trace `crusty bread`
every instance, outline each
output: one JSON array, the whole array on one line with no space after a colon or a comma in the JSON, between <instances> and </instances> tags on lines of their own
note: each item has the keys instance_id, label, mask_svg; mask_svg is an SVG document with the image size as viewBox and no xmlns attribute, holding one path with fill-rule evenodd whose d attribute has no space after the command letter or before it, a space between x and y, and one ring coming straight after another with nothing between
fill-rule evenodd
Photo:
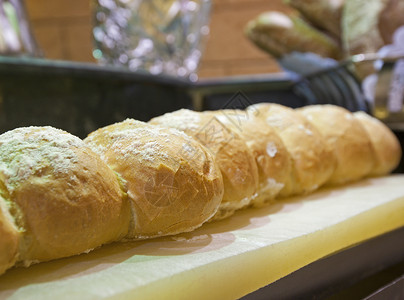
<instances>
[{"instance_id":1,"label":"crusty bread","mask_svg":"<svg viewBox=\"0 0 404 300\"><path fill-rule=\"evenodd\" d=\"M323 57L329 57L337 59L341 57L341 52L339 46L336 41L325 34L317 30L312 26L296 15L283 13L274 11L270 11L261 14L255 19L249 22L245 29L245 33L249 39L262 49L277 58L279 58L286 54L291 53L295 51L300 52L313 52Z\"/></svg>"},{"instance_id":2,"label":"crusty bread","mask_svg":"<svg viewBox=\"0 0 404 300\"><path fill-rule=\"evenodd\" d=\"M341 31L340 24L342 11L345 0L286 0L287 4L296 9L307 19L313 24L317 27L323 30L327 31L331 33L336 37L340 37Z\"/></svg>"},{"instance_id":3,"label":"crusty bread","mask_svg":"<svg viewBox=\"0 0 404 300\"><path fill-rule=\"evenodd\" d=\"M255 197L252 199L251 204L256 207L268 204L274 199L287 184L290 184L290 175L292 171L292 160L290 155L282 141L273 128L266 123L263 119L259 117L260 111L250 109L244 110L232 110L228 109L215 112L216 117L226 126L231 128L238 133L243 138L253 154L257 164L259 173L259 187Z\"/></svg>"},{"instance_id":4,"label":"crusty bread","mask_svg":"<svg viewBox=\"0 0 404 300\"><path fill-rule=\"evenodd\" d=\"M385 124L363 112L355 112L354 116L362 125L368 134L369 137L375 151L375 163L369 175L372 176L379 176L388 174L398 166L402 153L400 144L397 138L394 134Z\"/></svg>"},{"instance_id":5,"label":"crusty bread","mask_svg":"<svg viewBox=\"0 0 404 300\"><path fill-rule=\"evenodd\" d=\"M6 269L7 269L14 265L18 258L18 249L20 237L21 234L16 226L12 217L9 212L6 200L0 195L0 252L0 274L4 273ZM4 190L2 187L1 189L3 192Z\"/></svg>"},{"instance_id":6,"label":"crusty bread","mask_svg":"<svg viewBox=\"0 0 404 300\"><path fill-rule=\"evenodd\" d=\"M127 239L142 239L190 231L200 226L215 213L223 196L223 186L221 174L209 152L199 143L182 132L171 128L165 128L130 119L101 128L90 134L85 141L107 164L125 180L129 199L132 207L132 220Z\"/></svg>"},{"instance_id":7,"label":"crusty bread","mask_svg":"<svg viewBox=\"0 0 404 300\"><path fill-rule=\"evenodd\" d=\"M152 119L149 123L178 129L183 131L189 135L194 137L211 151L213 154L223 176L224 188L224 195L218 211L213 219L221 219L230 216L236 210L248 205L257 191L258 185L258 169L253 156L243 139L234 131L229 127L220 122L211 112L196 112L183 109L181 110L166 114Z\"/></svg>"},{"instance_id":8,"label":"crusty bread","mask_svg":"<svg viewBox=\"0 0 404 300\"><path fill-rule=\"evenodd\" d=\"M153 119L150 124L130 119L98 129L83 141L67 132L50 127L24 127L0 134L0 274L14 265L25 265L83 253L109 242L150 238L190 231L209 221L223 218L248 205L259 206L270 203L274 199L311 192L324 184L340 184L371 176L385 175L397 166L402 153L398 140L385 124L361 112L353 114L343 108L330 105L307 106L296 110L276 104L264 103L250 106L245 110L225 110L200 113L182 110Z\"/></svg>"},{"instance_id":9,"label":"crusty bread","mask_svg":"<svg viewBox=\"0 0 404 300\"><path fill-rule=\"evenodd\" d=\"M353 115L353 114L344 108L332 105L312 105L297 109L301 114L306 117L309 122L315 126L325 139L330 146L334 151L337 158L337 165L334 172L327 182L329 184L340 184L354 181L369 175L374 165L375 159L375 153L369 137L367 133L359 121Z\"/></svg>"},{"instance_id":10,"label":"crusty bread","mask_svg":"<svg viewBox=\"0 0 404 300\"><path fill-rule=\"evenodd\" d=\"M277 132L292 157L293 165L292 173L290 179L293 182L280 192L282 197L311 192L318 188L326 182L334 171L335 165L335 157L333 151L328 146L317 129L313 126L301 115L291 108L286 107L278 104L263 103L254 105L254 109L258 111L260 116Z\"/></svg>"},{"instance_id":11,"label":"crusty bread","mask_svg":"<svg viewBox=\"0 0 404 300\"><path fill-rule=\"evenodd\" d=\"M49 127L26 127L13 130L0 135L0 150L1 224L2 238L1 247L4 247L4 241L8 243L11 260L0 268L7 268L15 259L16 238L18 238L18 263L26 265L39 261L45 261L77 254L88 251L103 244L121 239L127 233L129 225L129 206L116 176L108 166L78 138L66 132ZM7 236L11 237L8 241Z\"/></svg>"}]
</instances>

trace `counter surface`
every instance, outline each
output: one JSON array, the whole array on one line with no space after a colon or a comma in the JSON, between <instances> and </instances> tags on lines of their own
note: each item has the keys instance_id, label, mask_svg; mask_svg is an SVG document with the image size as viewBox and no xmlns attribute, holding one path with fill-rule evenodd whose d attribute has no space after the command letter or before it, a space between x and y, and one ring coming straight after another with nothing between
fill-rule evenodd
<instances>
[{"instance_id":1,"label":"counter surface","mask_svg":"<svg viewBox=\"0 0 404 300\"><path fill-rule=\"evenodd\" d=\"M322 189L310 195L282 200L266 208L242 210L227 220L206 224L194 232L154 240L106 245L90 253L40 264L25 268L11 269L0 277L0 298L17 299L193 299L236 299L275 281L313 262L352 246L404 226L404 175L395 175L386 177L367 179L349 185L328 189Z\"/></svg>"}]
</instances>

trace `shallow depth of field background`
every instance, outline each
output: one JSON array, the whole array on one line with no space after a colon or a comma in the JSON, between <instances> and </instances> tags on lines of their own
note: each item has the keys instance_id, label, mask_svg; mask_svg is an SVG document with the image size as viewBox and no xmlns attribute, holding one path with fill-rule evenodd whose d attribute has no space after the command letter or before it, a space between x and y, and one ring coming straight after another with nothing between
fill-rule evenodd
<instances>
[{"instance_id":1,"label":"shallow depth of field background","mask_svg":"<svg viewBox=\"0 0 404 300\"><path fill-rule=\"evenodd\" d=\"M213 0L213 7L210 28L210 37L207 44L199 71L199 78L279 72L279 67L274 60L251 44L243 34L243 29L246 23L262 12L272 10L285 11L289 9L280 0ZM94 62L92 55L92 22L91 1L75 0L25 0L34 33L40 46L44 53L46 58L68 60L83 62Z\"/></svg>"}]
</instances>

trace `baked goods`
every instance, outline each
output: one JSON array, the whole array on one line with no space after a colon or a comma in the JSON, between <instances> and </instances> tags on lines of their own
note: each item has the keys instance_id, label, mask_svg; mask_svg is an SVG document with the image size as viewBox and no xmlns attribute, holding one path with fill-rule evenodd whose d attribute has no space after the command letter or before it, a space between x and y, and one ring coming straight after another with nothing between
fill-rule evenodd
<instances>
[{"instance_id":1,"label":"baked goods","mask_svg":"<svg viewBox=\"0 0 404 300\"><path fill-rule=\"evenodd\" d=\"M374 166L375 158L374 150L367 133L359 121L355 118L351 112L341 107L330 105L313 105L298 109L298 112L307 118L310 123L317 128L334 152L337 159L337 165L332 175L327 182L329 184L340 184L357 180L368 175Z\"/></svg>"},{"instance_id":2,"label":"baked goods","mask_svg":"<svg viewBox=\"0 0 404 300\"><path fill-rule=\"evenodd\" d=\"M310 192L324 184L338 184L356 180L366 176L378 176L386 174L396 167L401 157L401 150L397 138L384 124L361 112L353 114L343 108L329 105L309 106L295 110L279 105L266 103L251 106L245 110L226 110L200 113L183 110L152 119L151 123L161 123L168 127L163 127L129 119L97 130L89 135L84 142L68 133L51 127L28 127L16 129L0 135L0 274L14 265L24 265L79 254L113 241L136 240L191 231L205 222L230 216L235 210L251 205L260 206L286 196ZM191 134L194 138L175 128L179 128Z\"/></svg>"},{"instance_id":3,"label":"baked goods","mask_svg":"<svg viewBox=\"0 0 404 300\"><path fill-rule=\"evenodd\" d=\"M233 130L229 127L223 125L215 116L213 112L196 112L183 109L151 119L150 123L181 130L189 135L194 137L205 146L207 147L214 156L216 162L219 167L223 177L224 187L224 193L223 198L217 213L213 219L221 219L230 216L236 210L247 206L256 193L258 186L258 170L253 155L242 138Z\"/></svg>"},{"instance_id":4,"label":"baked goods","mask_svg":"<svg viewBox=\"0 0 404 300\"><path fill-rule=\"evenodd\" d=\"M27 266L34 262L45 261L89 251L103 244L121 239L127 234L130 219L129 207L116 175L78 138L61 130L48 127L26 127L13 130L0 135L0 192L1 224L0 229L2 236L0 244L0 272L17 262Z\"/></svg>"},{"instance_id":5,"label":"baked goods","mask_svg":"<svg viewBox=\"0 0 404 300\"><path fill-rule=\"evenodd\" d=\"M285 186L290 184L290 175L292 171L292 160L290 155L282 141L273 128L266 123L263 119L259 117L260 112L251 108L244 110L220 110L215 113L216 118L226 126L231 128L238 133L243 138L250 149L254 157L258 167L259 181L259 187L255 197L251 200L251 205L258 207L270 203L281 191Z\"/></svg>"},{"instance_id":6,"label":"baked goods","mask_svg":"<svg viewBox=\"0 0 404 300\"><path fill-rule=\"evenodd\" d=\"M399 164L402 153L399 141L392 131L383 123L377 119L370 116L363 112L355 112L354 116L361 124L367 133L372 144L375 154L375 161L374 166L368 176L379 176L387 174L393 171Z\"/></svg>"},{"instance_id":7,"label":"baked goods","mask_svg":"<svg viewBox=\"0 0 404 300\"><path fill-rule=\"evenodd\" d=\"M313 52L318 54L323 57L339 58L341 55L340 48L336 42L325 34L315 29L309 24L302 19L295 15L288 15L284 13L273 11L260 14L257 18L249 22L246 26L245 32L252 42L265 51L277 58L294 51L303 52Z\"/></svg>"},{"instance_id":8,"label":"baked goods","mask_svg":"<svg viewBox=\"0 0 404 300\"><path fill-rule=\"evenodd\" d=\"M14 265L18 258L18 250L19 242L21 235L16 226L12 217L9 212L5 199L0 195L0 237L1 235L0 244L0 274L4 273L7 269ZM3 186L0 190L4 190Z\"/></svg>"},{"instance_id":9,"label":"baked goods","mask_svg":"<svg viewBox=\"0 0 404 300\"><path fill-rule=\"evenodd\" d=\"M126 182L128 200L131 204L131 223L126 239L142 239L190 231L198 227L215 213L223 196L223 186L221 174L209 152L199 143L182 132L171 128L165 128L129 119L122 122L110 125L92 132L84 141Z\"/></svg>"},{"instance_id":10,"label":"baked goods","mask_svg":"<svg viewBox=\"0 0 404 300\"><path fill-rule=\"evenodd\" d=\"M278 134L292 157L293 165L292 174L290 174L291 183L286 186L281 192L282 197L311 192L317 189L328 180L335 168L335 157L333 151L328 146L317 129L313 126L302 116L293 109L277 104L262 103L254 105L254 109L259 110L259 116L265 120Z\"/></svg>"},{"instance_id":11,"label":"baked goods","mask_svg":"<svg viewBox=\"0 0 404 300\"><path fill-rule=\"evenodd\" d=\"M247 23L245 32L247 37L257 46L277 59L281 65L285 68L303 75L309 74L304 65L308 63L306 55L296 55L288 56L293 52L310 52L323 57L339 60L351 60L352 55L361 54L375 54L384 46L392 43L394 32L404 24L404 0L285 0L285 2L292 10L287 9L287 14L275 11L270 11L262 13ZM350 69L360 80L377 71L373 65L373 61L359 60L357 58L352 60L353 64ZM316 58L317 66L325 69L335 65L332 61ZM304 66L296 65L296 59ZM311 58L316 57L310 54Z\"/></svg>"},{"instance_id":12,"label":"baked goods","mask_svg":"<svg viewBox=\"0 0 404 300\"><path fill-rule=\"evenodd\" d=\"M327 31L331 33L336 37L340 37L341 33L340 23L341 19L342 11L345 0L286 0L285 2L292 7L296 9L308 20L317 27L323 30Z\"/></svg>"}]
</instances>

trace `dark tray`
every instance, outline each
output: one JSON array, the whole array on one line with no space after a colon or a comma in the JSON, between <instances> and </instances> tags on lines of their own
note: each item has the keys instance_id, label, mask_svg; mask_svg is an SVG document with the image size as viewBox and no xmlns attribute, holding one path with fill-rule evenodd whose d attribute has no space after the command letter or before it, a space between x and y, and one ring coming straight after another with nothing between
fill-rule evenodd
<instances>
[{"instance_id":1,"label":"dark tray","mask_svg":"<svg viewBox=\"0 0 404 300\"><path fill-rule=\"evenodd\" d=\"M294 95L292 88L294 81L284 74L278 74L266 76L223 78L215 80L207 80L194 83L176 78L157 76L139 72L132 72L123 68L99 66L95 64L88 64L29 58L0 57L0 133L16 127L35 125L50 125L67 131L81 137L98 128L130 117L144 121L159 115L182 108L203 109L216 109L224 107L231 101L234 105L241 92L247 101L243 105L259 102L268 101L283 103L290 106L302 106L304 101Z\"/></svg>"},{"instance_id":2,"label":"dark tray","mask_svg":"<svg viewBox=\"0 0 404 300\"><path fill-rule=\"evenodd\" d=\"M90 64L32 58L0 57L0 133L18 127L35 125L40 126L48 125L65 130L82 138L95 129L129 118L146 121L156 116L183 108L198 110L213 110L225 108L243 108L254 103L265 102L273 102L292 107L299 107L316 102L310 95L317 90L316 85L310 84L310 78L302 78L287 73L247 76L225 77L192 82L165 76L156 76L140 72L132 72L125 68L109 67ZM404 131L395 131L401 142L404 149ZM349 85L335 85L346 92L350 89ZM396 171L402 172L404 168L404 161ZM346 108L360 108L360 106L346 105ZM330 103L337 104L329 97ZM358 85L354 89L358 94ZM330 77L336 75L331 72Z\"/></svg>"}]
</instances>

